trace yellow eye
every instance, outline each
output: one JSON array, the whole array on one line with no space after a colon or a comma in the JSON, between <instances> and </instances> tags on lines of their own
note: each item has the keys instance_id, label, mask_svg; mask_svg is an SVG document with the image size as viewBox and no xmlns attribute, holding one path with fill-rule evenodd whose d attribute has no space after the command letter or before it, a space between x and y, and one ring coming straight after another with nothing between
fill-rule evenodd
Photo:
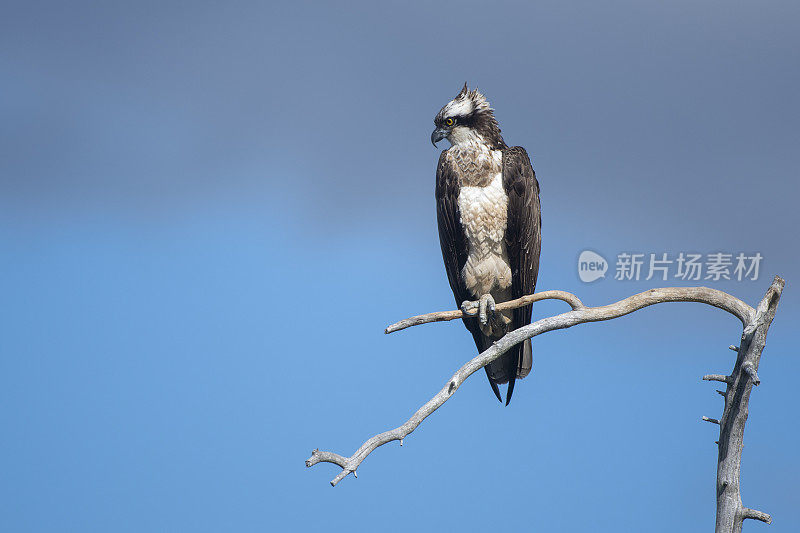
<instances>
[{"instance_id":1,"label":"yellow eye","mask_svg":"<svg viewBox=\"0 0 800 533\"><path fill-rule=\"evenodd\" d=\"M445 124L448 126L452 126L455 124L455 120L452 118L448 118L445 120Z\"/></svg>"}]
</instances>

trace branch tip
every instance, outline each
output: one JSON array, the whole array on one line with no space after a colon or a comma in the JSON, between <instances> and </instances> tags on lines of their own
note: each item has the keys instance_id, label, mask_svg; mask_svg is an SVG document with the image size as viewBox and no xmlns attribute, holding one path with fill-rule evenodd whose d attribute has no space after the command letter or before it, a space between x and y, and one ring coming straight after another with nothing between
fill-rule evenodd
<instances>
[{"instance_id":1,"label":"branch tip","mask_svg":"<svg viewBox=\"0 0 800 533\"><path fill-rule=\"evenodd\" d=\"M717 381L727 383L729 383L731 379L730 376L721 375L719 374L710 374L702 376L702 379L706 381Z\"/></svg>"},{"instance_id":2,"label":"branch tip","mask_svg":"<svg viewBox=\"0 0 800 533\"><path fill-rule=\"evenodd\" d=\"M702 420L719 425L720 423L720 421L716 419L705 416L702 416Z\"/></svg>"},{"instance_id":3,"label":"branch tip","mask_svg":"<svg viewBox=\"0 0 800 533\"><path fill-rule=\"evenodd\" d=\"M730 345L728 348L733 351L734 351L738 352L740 348L734 345Z\"/></svg>"},{"instance_id":4,"label":"branch tip","mask_svg":"<svg viewBox=\"0 0 800 533\"><path fill-rule=\"evenodd\" d=\"M330 482L331 486L334 487L352 471L343 468L341 472Z\"/></svg>"},{"instance_id":5,"label":"branch tip","mask_svg":"<svg viewBox=\"0 0 800 533\"><path fill-rule=\"evenodd\" d=\"M743 519L753 519L761 521L767 524L772 524L772 517L767 513L753 509L747 508L742 508L742 515Z\"/></svg>"}]
</instances>

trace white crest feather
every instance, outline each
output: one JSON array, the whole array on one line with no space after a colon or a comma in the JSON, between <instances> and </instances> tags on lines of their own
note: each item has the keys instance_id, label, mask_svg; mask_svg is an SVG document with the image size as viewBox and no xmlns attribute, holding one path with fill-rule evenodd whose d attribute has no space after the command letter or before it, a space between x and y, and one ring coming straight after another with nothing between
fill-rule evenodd
<instances>
[{"instance_id":1,"label":"white crest feather","mask_svg":"<svg viewBox=\"0 0 800 533\"><path fill-rule=\"evenodd\" d=\"M481 94L477 88L471 91L462 92L445 106L442 116L447 117L461 116L468 115L474 112L479 112L479 113L492 111L488 101L482 93Z\"/></svg>"}]
</instances>

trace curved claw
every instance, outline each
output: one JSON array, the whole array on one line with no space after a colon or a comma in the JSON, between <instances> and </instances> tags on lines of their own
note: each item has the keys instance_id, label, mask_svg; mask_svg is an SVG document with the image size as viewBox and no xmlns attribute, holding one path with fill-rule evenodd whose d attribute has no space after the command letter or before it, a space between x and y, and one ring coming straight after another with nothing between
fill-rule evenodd
<instances>
[{"instance_id":1,"label":"curved claw","mask_svg":"<svg viewBox=\"0 0 800 533\"><path fill-rule=\"evenodd\" d=\"M473 315L475 310L478 309L479 303L480 302L474 301L465 300L460 306L460 310L466 315Z\"/></svg>"},{"instance_id":2,"label":"curved claw","mask_svg":"<svg viewBox=\"0 0 800 533\"><path fill-rule=\"evenodd\" d=\"M485 294L480 297L479 303L479 316L480 322L482 326L487 326L489 319L489 314L493 314L496 308L495 301L491 294Z\"/></svg>"}]
</instances>

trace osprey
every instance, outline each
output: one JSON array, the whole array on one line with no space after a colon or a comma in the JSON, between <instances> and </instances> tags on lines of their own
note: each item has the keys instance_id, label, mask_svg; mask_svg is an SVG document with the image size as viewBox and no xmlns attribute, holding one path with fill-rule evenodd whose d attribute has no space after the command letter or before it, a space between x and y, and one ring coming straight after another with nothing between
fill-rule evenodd
<instances>
[{"instance_id":1,"label":"osprey","mask_svg":"<svg viewBox=\"0 0 800 533\"><path fill-rule=\"evenodd\" d=\"M525 148L507 146L489 103L477 89L470 91L465 84L459 94L439 111L434 120L436 128L431 135L432 144L446 138L452 145L440 154L437 168L435 193L440 244L450 286L461 309L478 308L478 316L462 319L472 335L478 351L482 352L506 333L531 323L532 305L501 312L495 311L495 304L533 293L537 279L541 241L541 225L538 183ZM510 402L516 379L526 377L532 368L531 342L529 338L486 366L485 370L494 394L502 401L498 385L507 382L506 405Z\"/></svg>"}]
</instances>

